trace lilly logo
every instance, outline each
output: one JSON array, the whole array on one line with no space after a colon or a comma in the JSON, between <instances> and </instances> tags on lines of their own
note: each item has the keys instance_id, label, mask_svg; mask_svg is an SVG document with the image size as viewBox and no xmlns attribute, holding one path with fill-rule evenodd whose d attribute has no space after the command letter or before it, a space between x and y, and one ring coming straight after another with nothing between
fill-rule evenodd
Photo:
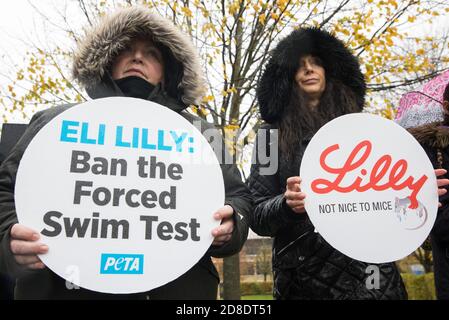
<instances>
[{"instance_id":1,"label":"lilly logo","mask_svg":"<svg viewBox=\"0 0 449 320\"><path fill-rule=\"evenodd\" d=\"M340 149L338 144L333 145L324 150L320 157L320 166L327 172L335 175L334 181L330 181L325 179L317 179L313 181L311 187L313 191L319 194L326 194L335 191L342 193L348 193L353 191L364 192L371 189L377 191L381 191L390 189L398 191L408 188L411 192L409 197L408 208L415 209L419 207L419 203L417 197L428 177L424 175L416 179L412 175L403 180L408 168L408 162L404 159L400 159L394 163L391 155L384 155L377 160L369 173L364 167L359 170L360 174L351 184L344 186L341 185L346 175L360 169L369 157L372 150L372 144L369 140L364 140L357 145L350 154L342 167L332 167L327 164L326 160L328 155ZM364 183L362 182L365 176L369 176L369 181ZM386 175L388 178L387 182L381 182Z\"/></svg>"},{"instance_id":2,"label":"lilly logo","mask_svg":"<svg viewBox=\"0 0 449 320\"><path fill-rule=\"evenodd\" d=\"M101 265L100 274L143 274L144 255L140 254L105 254L107 253L101 255Z\"/></svg>"}]
</instances>

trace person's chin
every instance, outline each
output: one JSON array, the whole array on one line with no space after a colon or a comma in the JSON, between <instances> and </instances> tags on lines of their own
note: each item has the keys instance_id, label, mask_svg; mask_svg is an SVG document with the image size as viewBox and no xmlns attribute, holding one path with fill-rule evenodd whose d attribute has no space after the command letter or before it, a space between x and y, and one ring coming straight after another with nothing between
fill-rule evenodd
<instances>
[{"instance_id":1,"label":"person's chin","mask_svg":"<svg viewBox=\"0 0 449 320\"><path fill-rule=\"evenodd\" d=\"M144 75L138 72L128 72L126 73L125 73L124 77L135 76L139 77L147 81L148 81Z\"/></svg>"},{"instance_id":2,"label":"person's chin","mask_svg":"<svg viewBox=\"0 0 449 320\"><path fill-rule=\"evenodd\" d=\"M320 92L320 88L317 86L309 86L305 88L304 89L303 91L307 94L312 95L316 94Z\"/></svg>"}]
</instances>

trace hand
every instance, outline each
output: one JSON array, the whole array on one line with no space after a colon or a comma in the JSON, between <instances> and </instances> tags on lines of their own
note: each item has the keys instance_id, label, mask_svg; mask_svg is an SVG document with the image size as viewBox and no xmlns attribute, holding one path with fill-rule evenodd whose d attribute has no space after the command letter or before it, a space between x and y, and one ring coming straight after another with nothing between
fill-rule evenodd
<instances>
[{"instance_id":1,"label":"hand","mask_svg":"<svg viewBox=\"0 0 449 320\"><path fill-rule=\"evenodd\" d=\"M230 205L226 205L221 208L214 213L214 220L222 220L220 226L212 230L212 234L214 238L212 245L216 246L220 246L222 245L231 239L232 233L234 229L234 223L233 218L234 210Z\"/></svg>"},{"instance_id":2,"label":"hand","mask_svg":"<svg viewBox=\"0 0 449 320\"><path fill-rule=\"evenodd\" d=\"M10 248L14 256L16 262L20 265L26 268L35 270L36 269L44 269L45 266L37 255L38 254L43 254L48 252L48 246L45 245L37 241L40 237L38 233L31 229L20 224L14 224L11 230L11 237Z\"/></svg>"},{"instance_id":3,"label":"hand","mask_svg":"<svg viewBox=\"0 0 449 320\"><path fill-rule=\"evenodd\" d=\"M300 176L295 176L287 179L287 184L286 191L284 195L287 205L296 213L305 213L304 200L306 196L305 193L301 192L300 186L301 180Z\"/></svg>"},{"instance_id":4,"label":"hand","mask_svg":"<svg viewBox=\"0 0 449 320\"><path fill-rule=\"evenodd\" d=\"M447 189L442 187L449 185L449 179L437 179L438 191L438 195L441 196L447 193ZM438 177L443 175L447 173L447 170L443 169L435 169L435 175ZM438 206L441 207L442 205L440 201Z\"/></svg>"}]
</instances>

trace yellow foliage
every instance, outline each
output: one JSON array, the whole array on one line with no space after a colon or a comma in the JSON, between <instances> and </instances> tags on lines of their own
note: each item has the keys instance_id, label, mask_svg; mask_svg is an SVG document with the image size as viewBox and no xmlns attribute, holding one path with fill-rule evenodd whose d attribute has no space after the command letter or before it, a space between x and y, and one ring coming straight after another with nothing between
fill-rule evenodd
<instances>
[{"instance_id":1,"label":"yellow foliage","mask_svg":"<svg viewBox=\"0 0 449 320\"><path fill-rule=\"evenodd\" d=\"M239 1L236 1L234 2L230 5L228 10L230 15L234 15L238 12L240 5Z\"/></svg>"},{"instance_id":2,"label":"yellow foliage","mask_svg":"<svg viewBox=\"0 0 449 320\"><path fill-rule=\"evenodd\" d=\"M277 0L276 3L277 7L282 11L285 10L285 9L289 2L288 0Z\"/></svg>"},{"instance_id":3,"label":"yellow foliage","mask_svg":"<svg viewBox=\"0 0 449 320\"><path fill-rule=\"evenodd\" d=\"M227 124L229 125L225 125L224 128L225 132L230 131L234 131L239 129L240 127L239 125L235 124Z\"/></svg>"},{"instance_id":4,"label":"yellow foliage","mask_svg":"<svg viewBox=\"0 0 449 320\"><path fill-rule=\"evenodd\" d=\"M181 7L181 11L183 12L186 17L191 18L192 18L193 15L191 10L190 9L190 8L183 6L185 7Z\"/></svg>"},{"instance_id":5,"label":"yellow foliage","mask_svg":"<svg viewBox=\"0 0 449 320\"><path fill-rule=\"evenodd\" d=\"M237 93L237 89L234 87L229 88L227 91L230 95L232 93L236 94Z\"/></svg>"},{"instance_id":6,"label":"yellow foliage","mask_svg":"<svg viewBox=\"0 0 449 320\"><path fill-rule=\"evenodd\" d=\"M204 103L208 103L214 100L214 96L212 95L206 95L208 96L204 96L202 100Z\"/></svg>"},{"instance_id":7,"label":"yellow foliage","mask_svg":"<svg viewBox=\"0 0 449 320\"><path fill-rule=\"evenodd\" d=\"M344 35L349 36L350 34L349 30L345 29L344 29L341 31Z\"/></svg>"},{"instance_id":8,"label":"yellow foliage","mask_svg":"<svg viewBox=\"0 0 449 320\"><path fill-rule=\"evenodd\" d=\"M389 36L386 37L386 42L389 47L390 45L390 47L394 45L394 43L391 37Z\"/></svg>"},{"instance_id":9,"label":"yellow foliage","mask_svg":"<svg viewBox=\"0 0 449 320\"><path fill-rule=\"evenodd\" d=\"M261 13L263 14L260 14L258 19L260 23L264 25L265 23L266 17L265 13Z\"/></svg>"},{"instance_id":10,"label":"yellow foliage","mask_svg":"<svg viewBox=\"0 0 449 320\"><path fill-rule=\"evenodd\" d=\"M416 52L417 55L424 55L425 51L425 50L421 48L422 49L418 49Z\"/></svg>"},{"instance_id":11,"label":"yellow foliage","mask_svg":"<svg viewBox=\"0 0 449 320\"><path fill-rule=\"evenodd\" d=\"M370 64L366 64L365 66L366 70L365 74L368 78L373 75L374 69L372 65Z\"/></svg>"}]
</instances>

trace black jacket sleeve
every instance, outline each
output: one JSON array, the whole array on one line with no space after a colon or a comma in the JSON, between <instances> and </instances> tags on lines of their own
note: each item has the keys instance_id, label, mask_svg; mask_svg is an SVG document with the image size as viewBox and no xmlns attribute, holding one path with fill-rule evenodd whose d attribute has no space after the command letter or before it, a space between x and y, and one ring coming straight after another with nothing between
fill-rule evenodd
<instances>
[{"instance_id":1,"label":"black jacket sleeve","mask_svg":"<svg viewBox=\"0 0 449 320\"><path fill-rule=\"evenodd\" d=\"M250 218L250 226L253 231L262 236L269 236L274 237L277 233L279 229L289 224L305 220L305 215L299 215L292 211L286 203L284 196L285 187L279 184L278 168L274 167L279 165L279 160L276 154L268 154L270 145L270 135L268 130L273 129L268 125L264 125L259 129L253 151L253 159L248 184L253 197L255 206L252 214ZM266 157L270 160L262 164L261 159ZM270 174L266 174L265 169L271 166ZM277 149L277 140L273 142ZM265 148L262 147L264 143Z\"/></svg>"},{"instance_id":2,"label":"black jacket sleeve","mask_svg":"<svg viewBox=\"0 0 449 320\"><path fill-rule=\"evenodd\" d=\"M248 218L252 212L253 206L253 200L248 188L242 181L241 175L232 157L229 153L220 133L213 125L201 120L201 131L203 132L210 129L215 130L216 135L207 136L208 141L215 147L214 150L219 161L223 177L225 189L225 205L230 205L234 210L233 218L234 222L234 227L231 239L226 243L220 246L211 246L206 254L219 258L233 255L239 252L246 241L248 235L249 225ZM187 119L199 121L199 118L193 119L191 115L183 114ZM215 136L219 136L220 141L217 143L212 143Z\"/></svg>"},{"instance_id":3,"label":"black jacket sleeve","mask_svg":"<svg viewBox=\"0 0 449 320\"><path fill-rule=\"evenodd\" d=\"M449 192L440 197L441 204L442 202L442 207L439 208L436 219L431 234L434 237L438 240L444 242L449 243Z\"/></svg>"},{"instance_id":4,"label":"black jacket sleeve","mask_svg":"<svg viewBox=\"0 0 449 320\"><path fill-rule=\"evenodd\" d=\"M234 210L233 221L234 219L234 230L230 241L220 246L211 246L209 250L209 254L218 258L229 256L238 253L241 249L246 241L248 234L249 227L248 224L248 217L251 213L253 207L252 198L248 189L244 183L242 182L240 173L235 165L223 164L221 165L225 186L225 205L230 205Z\"/></svg>"},{"instance_id":5,"label":"black jacket sleeve","mask_svg":"<svg viewBox=\"0 0 449 320\"><path fill-rule=\"evenodd\" d=\"M15 205L14 194L17 171L21 160L25 150L37 132L55 116L65 110L68 106L61 106L39 112L34 115L28 127L21 138L13 148L10 153L0 167L0 272L8 274L15 277L20 276L24 270L15 261L13 255L10 249L10 231L13 225L18 222Z\"/></svg>"}]
</instances>

